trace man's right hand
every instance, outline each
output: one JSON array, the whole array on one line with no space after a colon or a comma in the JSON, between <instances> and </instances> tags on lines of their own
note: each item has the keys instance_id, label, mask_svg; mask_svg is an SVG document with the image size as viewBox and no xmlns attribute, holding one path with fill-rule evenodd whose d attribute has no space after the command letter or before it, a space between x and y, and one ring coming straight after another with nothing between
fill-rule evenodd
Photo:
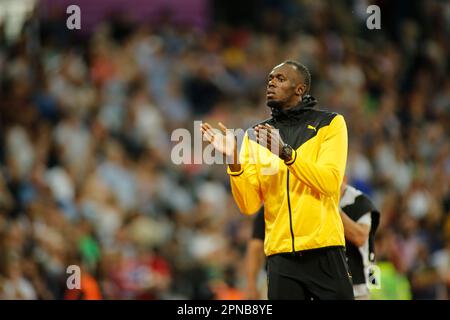
<instances>
[{"instance_id":1,"label":"man's right hand","mask_svg":"<svg viewBox=\"0 0 450 320\"><path fill-rule=\"evenodd\" d=\"M236 172L240 171L241 167L238 161L237 140L232 130L228 130L223 124L219 122L220 130L214 128L208 123L202 123L200 127L202 135L215 149L227 157L227 162L229 165L231 171Z\"/></svg>"}]
</instances>

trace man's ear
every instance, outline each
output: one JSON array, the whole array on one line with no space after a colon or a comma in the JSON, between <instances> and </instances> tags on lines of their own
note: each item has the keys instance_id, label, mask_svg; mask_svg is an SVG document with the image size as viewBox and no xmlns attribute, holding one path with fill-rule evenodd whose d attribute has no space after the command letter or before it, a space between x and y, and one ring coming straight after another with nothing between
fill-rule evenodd
<instances>
[{"instance_id":1,"label":"man's ear","mask_svg":"<svg viewBox=\"0 0 450 320\"><path fill-rule=\"evenodd\" d=\"M306 89L306 85L304 84L299 84L298 86L297 84L296 91L296 95L301 96L305 93Z\"/></svg>"}]
</instances>

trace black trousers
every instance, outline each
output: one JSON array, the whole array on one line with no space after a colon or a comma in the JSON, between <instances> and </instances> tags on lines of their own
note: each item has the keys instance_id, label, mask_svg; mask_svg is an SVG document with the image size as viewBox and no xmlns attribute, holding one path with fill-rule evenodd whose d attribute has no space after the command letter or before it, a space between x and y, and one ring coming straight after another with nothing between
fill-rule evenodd
<instances>
[{"instance_id":1,"label":"black trousers","mask_svg":"<svg viewBox=\"0 0 450 320\"><path fill-rule=\"evenodd\" d=\"M293 299L308 300L315 299L333 300L354 299L351 275L347 264L344 247L327 247L325 248L315 249L292 253L275 254L268 257L268 297L270 300L279 299Z\"/></svg>"}]
</instances>

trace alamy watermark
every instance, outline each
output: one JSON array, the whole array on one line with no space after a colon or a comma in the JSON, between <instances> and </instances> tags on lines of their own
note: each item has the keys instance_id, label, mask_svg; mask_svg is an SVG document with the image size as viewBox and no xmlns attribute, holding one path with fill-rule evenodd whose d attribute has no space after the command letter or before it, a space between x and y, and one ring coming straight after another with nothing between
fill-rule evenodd
<instances>
[{"instance_id":1,"label":"alamy watermark","mask_svg":"<svg viewBox=\"0 0 450 320\"><path fill-rule=\"evenodd\" d=\"M77 265L71 265L67 267L66 272L69 275L66 281L66 285L68 289L81 289L81 270L79 266Z\"/></svg>"},{"instance_id":2,"label":"alamy watermark","mask_svg":"<svg viewBox=\"0 0 450 320\"><path fill-rule=\"evenodd\" d=\"M81 8L77 5L69 5L66 9L66 13L69 14L66 21L66 27L70 30L81 30ZM377 5L369 5L366 10L366 14L370 14L366 20L366 27L371 30L377 29L381 29L381 8Z\"/></svg>"},{"instance_id":3,"label":"alamy watermark","mask_svg":"<svg viewBox=\"0 0 450 320\"><path fill-rule=\"evenodd\" d=\"M80 30L81 28L81 10L79 6L77 5L71 5L67 7L66 12L66 13L71 15L66 19L66 25L69 30L73 30L75 29Z\"/></svg>"},{"instance_id":4,"label":"alamy watermark","mask_svg":"<svg viewBox=\"0 0 450 320\"><path fill-rule=\"evenodd\" d=\"M201 134L200 129L202 121L194 121L193 136L187 128L179 128L174 130L171 135L171 141L176 142L171 151L171 159L173 163L177 165L186 164L205 164L209 165L216 164L233 164L235 160L231 157L226 157L209 142L203 149L203 143L208 140ZM278 173L280 160L279 155L279 146L275 144L268 145L266 140L262 139L258 142L256 142L255 130L252 128L247 131L249 141L248 141L245 159L245 164L259 164L262 175L272 175ZM232 135L236 138L236 142L232 141L225 141L225 149L234 149L234 143L236 143L236 147L239 152L244 141L246 130L240 129L227 129L226 135ZM213 129L218 139L222 139L225 137L219 129ZM271 130L279 135L278 128ZM236 163L242 163L239 156ZM257 147L259 145L265 148Z\"/></svg>"},{"instance_id":5,"label":"alamy watermark","mask_svg":"<svg viewBox=\"0 0 450 320\"><path fill-rule=\"evenodd\" d=\"M366 23L367 28L371 30L376 29L381 29L381 11L379 6L375 5L371 5L367 7L366 13L370 14L371 15L367 18Z\"/></svg>"}]
</instances>

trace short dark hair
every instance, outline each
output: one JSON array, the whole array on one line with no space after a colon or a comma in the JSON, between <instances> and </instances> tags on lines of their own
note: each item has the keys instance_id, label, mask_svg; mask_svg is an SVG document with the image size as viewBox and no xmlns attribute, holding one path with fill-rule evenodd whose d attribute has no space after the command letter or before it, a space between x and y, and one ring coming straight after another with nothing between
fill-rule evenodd
<instances>
[{"instance_id":1,"label":"short dark hair","mask_svg":"<svg viewBox=\"0 0 450 320\"><path fill-rule=\"evenodd\" d=\"M306 84L306 89L303 95L305 95L309 93L311 85L311 75L307 67L304 65L296 61L291 60L287 60L283 63L288 64L294 66L296 70L300 73L304 80L305 86Z\"/></svg>"}]
</instances>

